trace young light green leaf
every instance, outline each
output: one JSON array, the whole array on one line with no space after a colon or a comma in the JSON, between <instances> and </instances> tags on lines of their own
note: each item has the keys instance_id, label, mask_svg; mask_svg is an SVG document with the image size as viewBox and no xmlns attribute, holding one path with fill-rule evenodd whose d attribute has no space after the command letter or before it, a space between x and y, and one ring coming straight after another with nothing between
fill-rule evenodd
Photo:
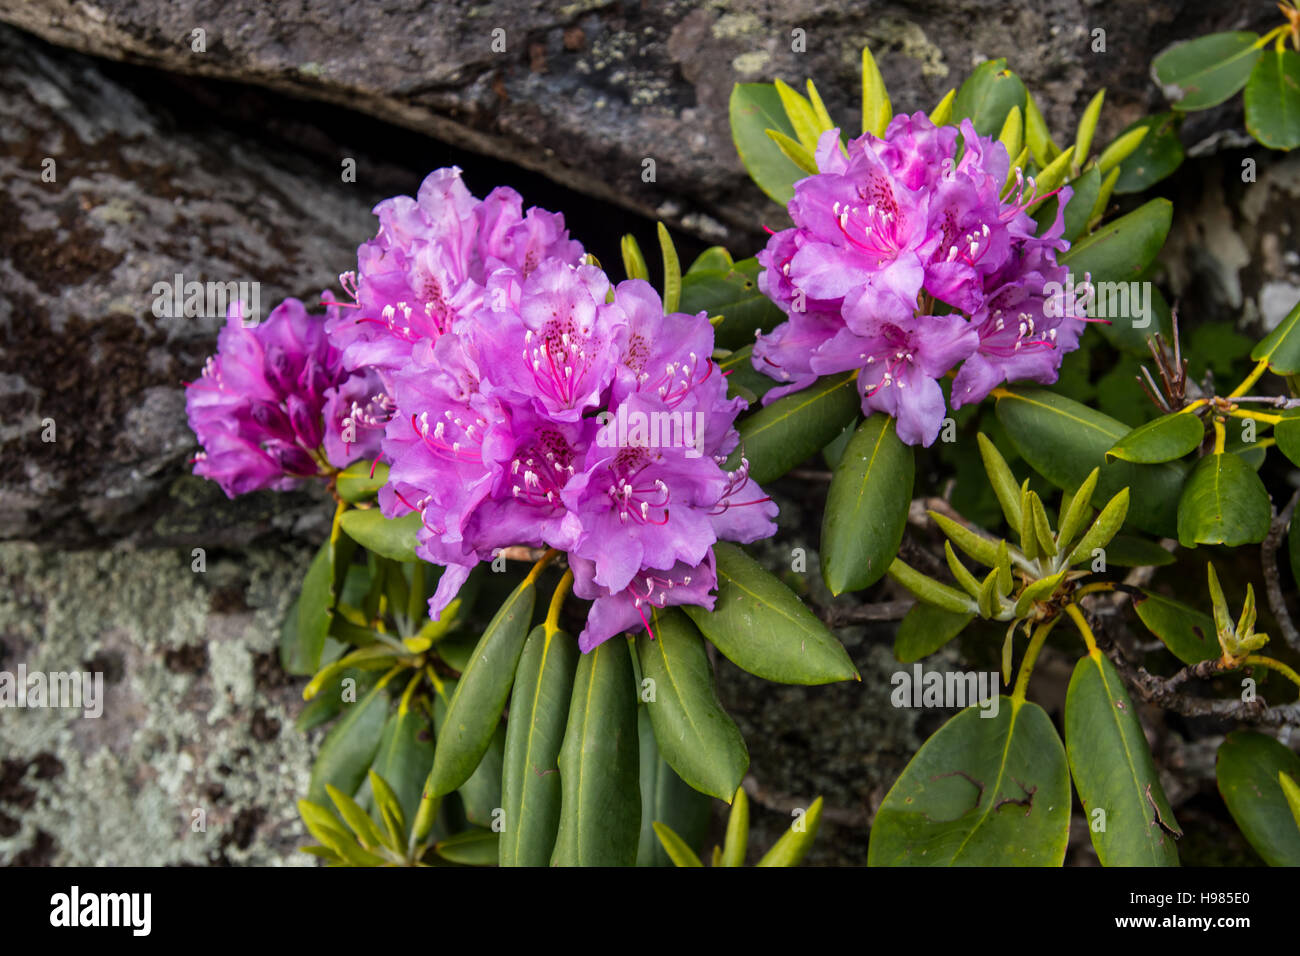
<instances>
[{"instance_id":1,"label":"young light green leaf","mask_svg":"<svg viewBox=\"0 0 1300 956\"><path fill-rule=\"evenodd\" d=\"M798 814L790 827L755 865L759 867L794 867L800 864L812 847L819 829L823 806L823 798L818 796L803 814Z\"/></svg>"},{"instance_id":2,"label":"young light green leaf","mask_svg":"<svg viewBox=\"0 0 1300 956\"><path fill-rule=\"evenodd\" d=\"M1087 161L1104 100L1106 91L1103 87L1093 97L1084 111L1081 118L1077 129L1074 154L1079 166L1083 166Z\"/></svg>"},{"instance_id":3,"label":"young light green leaf","mask_svg":"<svg viewBox=\"0 0 1300 956\"><path fill-rule=\"evenodd\" d=\"M920 600L955 614L976 614L979 610L977 603L965 594L939 582L915 570L897 557L891 564L888 573Z\"/></svg>"},{"instance_id":4,"label":"young light green leaf","mask_svg":"<svg viewBox=\"0 0 1300 956\"><path fill-rule=\"evenodd\" d=\"M621 240L621 252L626 276L630 279L649 280L648 266L636 238L630 233L624 235Z\"/></svg>"},{"instance_id":5,"label":"young light green leaf","mask_svg":"<svg viewBox=\"0 0 1300 956\"><path fill-rule=\"evenodd\" d=\"M892 117L892 105L882 75L868 47L864 46L862 50L862 131L882 138Z\"/></svg>"},{"instance_id":6,"label":"young light green leaf","mask_svg":"<svg viewBox=\"0 0 1300 956\"><path fill-rule=\"evenodd\" d=\"M720 865L726 867L743 867L747 850L749 829L749 804L747 795L742 787L736 793L728 819L725 837L719 861Z\"/></svg>"},{"instance_id":7,"label":"young light green leaf","mask_svg":"<svg viewBox=\"0 0 1300 956\"><path fill-rule=\"evenodd\" d=\"M703 865L698 856L675 831L666 825L656 821L652 825L666 853L677 867L702 867Z\"/></svg>"}]
</instances>

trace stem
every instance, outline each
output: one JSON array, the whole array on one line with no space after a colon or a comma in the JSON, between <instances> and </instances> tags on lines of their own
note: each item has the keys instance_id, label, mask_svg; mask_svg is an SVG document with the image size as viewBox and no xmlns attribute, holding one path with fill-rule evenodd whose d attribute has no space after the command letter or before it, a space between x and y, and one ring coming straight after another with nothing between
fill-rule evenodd
<instances>
[{"instance_id":1,"label":"stem","mask_svg":"<svg viewBox=\"0 0 1300 956\"><path fill-rule=\"evenodd\" d=\"M1268 367L1268 360L1260 360L1252 372L1229 394L1228 398L1235 398L1246 393L1259 379Z\"/></svg>"},{"instance_id":2,"label":"stem","mask_svg":"<svg viewBox=\"0 0 1300 956\"><path fill-rule=\"evenodd\" d=\"M1286 664L1273 658L1261 655L1249 655L1243 659L1243 664L1263 667L1275 671L1288 679L1298 687L1300 687L1300 674Z\"/></svg>"},{"instance_id":3,"label":"stem","mask_svg":"<svg viewBox=\"0 0 1300 956\"><path fill-rule=\"evenodd\" d=\"M560 631L559 618L563 603L572 586L574 577L572 569L567 569L563 575L552 596L544 626L547 635L551 636Z\"/></svg>"},{"instance_id":4,"label":"stem","mask_svg":"<svg viewBox=\"0 0 1300 956\"><path fill-rule=\"evenodd\" d=\"M1177 411L1178 414L1195 412L1198 409L1208 404L1207 399L1196 399Z\"/></svg>"},{"instance_id":5,"label":"stem","mask_svg":"<svg viewBox=\"0 0 1300 956\"><path fill-rule=\"evenodd\" d=\"M1213 423L1215 437L1214 454L1223 454L1225 450L1226 438L1226 429L1222 421L1216 419Z\"/></svg>"},{"instance_id":6,"label":"stem","mask_svg":"<svg viewBox=\"0 0 1300 956\"><path fill-rule=\"evenodd\" d=\"M548 564L559 556L560 552L555 549L548 549L534 565L522 584L525 586L534 583Z\"/></svg>"},{"instance_id":7,"label":"stem","mask_svg":"<svg viewBox=\"0 0 1300 956\"><path fill-rule=\"evenodd\" d=\"M1065 607L1066 612L1071 618L1087 646L1090 655L1096 655L1100 653L1093 633L1082 610L1077 604L1071 603Z\"/></svg>"},{"instance_id":8,"label":"stem","mask_svg":"<svg viewBox=\"0 0 1300 956\"><path fill-rule=\"evenodd\" d=\"M1231 417L1252 419L1266 423L1271 425L1275 425L1284 419L1280 415L1247 409L1235 408L1228 412Z\"/></svg>"},{"instance_id":9,"label":"stem","mask_svg":"<svg viewBox=\"0 0 1300 956\"><path fill-rule=\"evenodd\" d=\"M1012 697L1014 707L1020 705L1025 699L1027 691L1028 683L1040 651L1046 639L1059 617L1055 617L1040 624L1034 632L1032 636L1017 676L1016 683Z\"/></svg>"},{"instance_id":10,"label":"stem","mask_svg":"<svg viewBox=\"0 0 1300 956\"><path fill-rule=\"evenodd\" d=\"M1276 39L1284 42L1284 38L1283 34L1289 32L1290 28L1289 24L1276 27L1264 35L1252 45L1254 49L1261 49L1270 42Z\"/></svg>"},{"instance_id":11,"label":"stem","mask_svg":"<svg viewBox=\"0 0 1300 956\"><path fill-rule=\"evenodd\" d=\"M1075 595L1076 600L1089 594L1101 592L1113 592L1116 588L1117 582L1109 581L1103 582L1095 582L1079 588Z\"/></svg>"}]
</instances>

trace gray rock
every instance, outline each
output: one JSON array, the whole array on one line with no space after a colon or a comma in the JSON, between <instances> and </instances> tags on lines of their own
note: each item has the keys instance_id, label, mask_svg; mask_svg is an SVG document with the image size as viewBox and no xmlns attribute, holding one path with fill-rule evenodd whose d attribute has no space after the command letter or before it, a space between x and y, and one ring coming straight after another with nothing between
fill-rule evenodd
<instances>
[{"instance_id":1,"label":"gray rock","mask_svg":"<svg viewBox=\"0 0 1300 956\"><path fill-rule=\"evenodd\" d=\"M724 238L728 229L749 233L780 216L747 180L730 141L726 106L734 82L815 78L833 115L852 127L858 111L859 51L865 43L874 49L898 109L928 109L980 60L1006 55L1034 90L1050 122L1067 138L1081 108L1100 84L1109 89L1102 133L1112 133L1161 100L1148 74L1150 61L1167 43L1219 30L1272 24L1278 17L1265 5L1247 14L1207 0L1116 0L1109 2L954 0L939 7L914 1L846 5L819 0L751 0L525 3L514 0L426 3L380 0L363 4L325 0L286 5L237 0L214 6L199 0L0 0L0 18L56 42L107 57L258 84L342 104L534 170L603 200L675 221L710 239ZM656 181L642 181L643 160L655 159ZM1105 30L1105 53L1092 50L1097 29Z\"/></svg>"}]
</instances>

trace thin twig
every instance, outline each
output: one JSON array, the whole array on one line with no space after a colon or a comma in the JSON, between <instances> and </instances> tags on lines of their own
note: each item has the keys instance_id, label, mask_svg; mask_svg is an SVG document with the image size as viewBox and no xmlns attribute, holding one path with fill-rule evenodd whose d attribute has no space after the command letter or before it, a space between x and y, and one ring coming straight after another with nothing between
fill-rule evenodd
<instances>
[{"instance_id":1,"label":"thin twig","mask_svg":"<svg viewBox=\"0 0 1300 956\"><path fill-rule=\"evenodd\" d=\"M1261 560L1266 590L1270 607L1287 643L1296 651L1300 651L1300 636L1290 616L1282 589L1276 556L1280 544L1300 500L1300 488L1292 496L1282 511L1274 516L1269 532L1261 546Z\"/></svg>"}]
</instances>

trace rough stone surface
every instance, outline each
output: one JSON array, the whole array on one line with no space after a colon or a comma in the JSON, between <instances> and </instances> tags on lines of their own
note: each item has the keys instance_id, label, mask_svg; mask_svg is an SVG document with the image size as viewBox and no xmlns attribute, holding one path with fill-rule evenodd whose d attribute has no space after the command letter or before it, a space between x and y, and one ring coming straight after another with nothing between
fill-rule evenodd
<instances>
[{"instance_id":1,"label":"rough stone surface","mask_svg":"<svg viewBox=\"0 0 1300 956\"><path fill-rule=\"evenodd\" d=\"M1103 132L1114 132L1160 100L1147 68L1154 55L1173 40L1273 22L1277 15L1265 4L1246 12L1208 0L1118 0L1104 4L1071 0L1007 3L1000 0L955 0L938 6L918 0L845 4L836 0L666 0L551 3L487 0L428 3L405 0L313 0L289 5L237 0L217 5L193 0L0 0L0 18L61 44L119 59L265 85L346 105L532 169L600 198L671 219L717 239L730 227L750 232L774 211L748 182L730 144L726 105L735 82L816 78L832 114L851 127L857 118L860 48L868 43L875 52L897 108L928 109L981 59L1006 55L1036 93L1052 125L1067 131L1099 84L1110 90ZM655 183L641 180L645 158L656 159ZM1092 51L1097 29L1105 30L1106 53Z\"/></svg>"}]
</instances>

